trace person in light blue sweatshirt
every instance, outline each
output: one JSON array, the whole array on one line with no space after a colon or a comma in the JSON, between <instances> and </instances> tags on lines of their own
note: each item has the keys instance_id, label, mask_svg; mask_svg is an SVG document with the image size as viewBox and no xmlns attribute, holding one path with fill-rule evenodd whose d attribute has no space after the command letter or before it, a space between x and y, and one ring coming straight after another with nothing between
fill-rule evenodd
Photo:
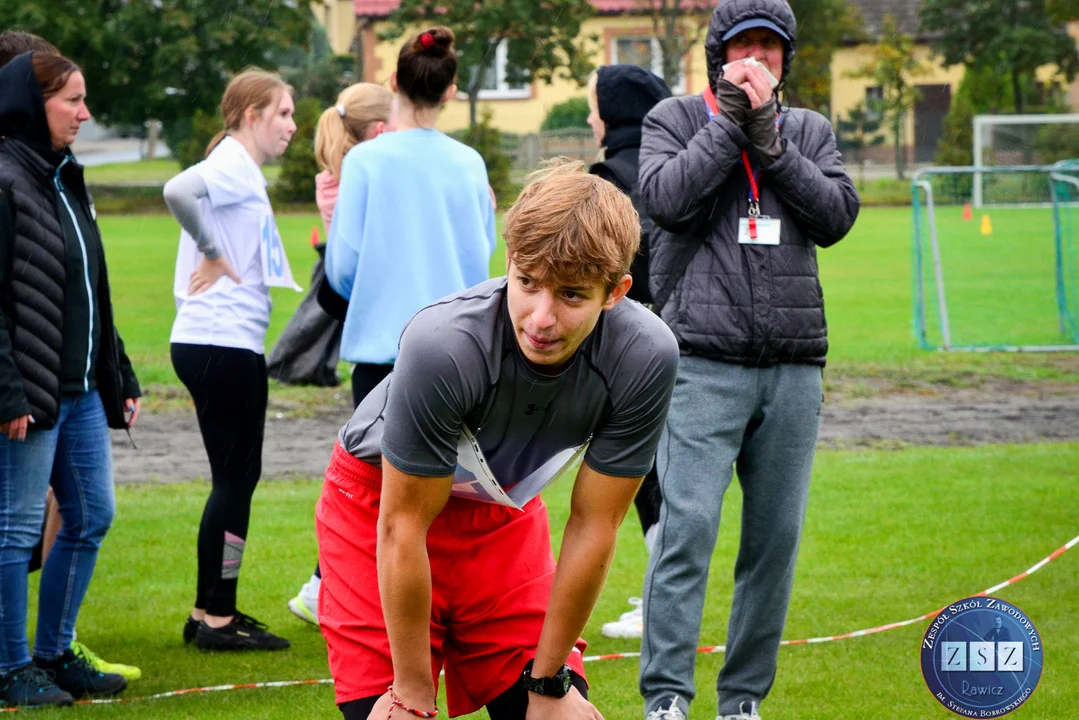
<instances>
[{"instance_id":1,"label":"person in light blue sweatshirt","mask_svg":"<svg viewBox=\"0 0 1079 720\"><path fill-rule=\"evenodd\" d=\"M434 129L441 107L456 94L457 59L450 28L436 27L417 34L402 47L390 82L399 99L398 130L357 145L347 155L342 166L340 187L326 251L326 274L331 287L349 302L341 345L341 358L355 364L351 378L355 405L392 371L402 330L416 312L441 298L488 279L490 258L496 244L495 212L484 162L478 152Z\"/></svg>"}]
</instances>

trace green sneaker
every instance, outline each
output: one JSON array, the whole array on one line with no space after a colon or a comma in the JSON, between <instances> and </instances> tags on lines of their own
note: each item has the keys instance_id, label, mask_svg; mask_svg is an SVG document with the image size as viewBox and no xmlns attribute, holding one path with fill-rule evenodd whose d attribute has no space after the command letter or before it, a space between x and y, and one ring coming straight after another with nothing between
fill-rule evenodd
<instances>
[{"instance_id":1,"label":"green sneaker","mask_svg":"<svg viewBox=\"0 0 1079 720\"><path fill-rule=\"evenodd\" d=\"M75 641L71 643L71 648L75 655L81 658L97 671L104 673L119 674L128 681L140 680L142 674L141 669L135 666L109 662L99 656L80 642Z\"/></svg>"}]
</instances>

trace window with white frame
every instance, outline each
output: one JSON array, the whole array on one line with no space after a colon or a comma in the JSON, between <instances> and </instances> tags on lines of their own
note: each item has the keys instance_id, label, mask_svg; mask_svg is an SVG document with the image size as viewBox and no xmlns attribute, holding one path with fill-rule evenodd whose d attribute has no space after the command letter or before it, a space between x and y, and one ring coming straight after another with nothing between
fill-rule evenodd
<instances>
[{"instance_id":1,"label":"window with white frame","mask_svg":"<svg viewBox=\"0 0 1079 720\"><path fill-rule=\"evenodd\" d=\"M531 86L527 83L514 84L507 81L507 43L504 39L496 47L494 51L494 57L485 71L478 98L482 100L519 99L527 99L531 97ZM467 92L459 92L457 96L461 99L467 98Z\"/></svg>"},{"instance_id":2,"label":"window with white frame","mask_svg":"<svg viewBox=\"0 0 1079 720\"><path fill-rule=\"evenodd\" d=\"M631 64L647 69L662 78L663 74L663 54L658 38L643 35L616 38L612 41L611 56L613 64ZM684 60L679 63L678 79L671 91L675 94L685 94L685 71Z\"/></svg>"},{"instance_id":3,"label":"window with white frame","mask_svg":"<svg viewBox=\"0 0 1079 720\"><path fill-rule=\"evenodd\" d=\"M865 89L865 98L866 118L871 121L876 122L882 119L883 92L883 88L879 86L872 86Z\"/></svg>"}]
</instances>

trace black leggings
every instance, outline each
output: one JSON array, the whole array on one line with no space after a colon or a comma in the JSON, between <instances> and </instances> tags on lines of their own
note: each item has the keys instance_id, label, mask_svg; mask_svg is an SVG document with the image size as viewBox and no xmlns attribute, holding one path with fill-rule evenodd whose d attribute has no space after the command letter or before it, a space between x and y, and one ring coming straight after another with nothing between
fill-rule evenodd
<instances>
[{"instance_id":1,"label":"black leggings","mask_svg":"<svg viewBox=\"0 0 1079 720\"><path fill-rule=\"evenodd\" d=\"M212 488L203 513L198 538L198 574L195 606L214 616L235 615L238 577L248 529L252 496L261 474L261 462L268 394L266 362L263 355L247 350L214 346L173 343L171 347L172 365L194 400L200 430L211 467Z\"/></svg>"},{"instance_id":2,"label":"black leggings","mask_svg":"<svg viewBox=\"0 0 1079 720\"><path fill-rule=\"evenodd\" d=\"M487 705L486 707L490 720L524 720L528 705L528 693L520 682L515 682L513 686ZM340 704L339 708L343 715L345 720L368 720L370 713L380 696L374 696ZM587 700L588 690L586 680L571 670L571 683ZM444 713L440 710L440 716Z\"/></svg>"},{"instance_id":3,"label":"black leggings","mask_svg":"<svg viewBox=\"0 0 1079 720\"><path fill-rule=\"evenodd\" d=\"M352 380L353 408L357 408L360 403L393 369L393 364L372 364L360 363L353 367L351 379Z\"/></svg>"}]
</instances>

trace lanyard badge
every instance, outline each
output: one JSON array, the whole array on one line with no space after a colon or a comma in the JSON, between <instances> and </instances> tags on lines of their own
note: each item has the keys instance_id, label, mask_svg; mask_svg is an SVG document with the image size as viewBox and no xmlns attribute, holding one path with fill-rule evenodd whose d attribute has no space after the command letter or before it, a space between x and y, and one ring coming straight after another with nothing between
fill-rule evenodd
<instances>
[{"instance_id":1,"label":"lanyard badge","mask_svg":"<svg viewBox=\"0 0 1079 720\"><path fill-rule=\"evenodd\" d=\"M780 220L761 216L758 180L758 171L753 168L747 152L743 150L741 154L749 185L748 206L748 218L743 218L740 224L739 243L744 244L756 244L779 245ZM714 118L720 113L717 100L710 86L706 86L702 94L710 119ZM777 113L776 122L777 130L781 122L781 115Z\"/></svg>"}]
</instances>

